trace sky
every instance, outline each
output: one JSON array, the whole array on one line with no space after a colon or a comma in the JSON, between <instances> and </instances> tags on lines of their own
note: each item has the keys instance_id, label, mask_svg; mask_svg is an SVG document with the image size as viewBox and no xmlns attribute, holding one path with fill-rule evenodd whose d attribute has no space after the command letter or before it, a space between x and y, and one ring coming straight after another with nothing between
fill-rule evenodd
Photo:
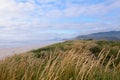
<instances>
[{"instance_id":1,"label":"sky","mask_svg":"<svg viewBox=\"0 0 120 80\"><path fill-rule=\"evenodd\" d=\"M99 32L107 31L120 30L120 0L0 0L0 41L19 41L38 40L43 40L62 39L76 37L77 35L81 35Z\"/></svg>"}]
</instances>

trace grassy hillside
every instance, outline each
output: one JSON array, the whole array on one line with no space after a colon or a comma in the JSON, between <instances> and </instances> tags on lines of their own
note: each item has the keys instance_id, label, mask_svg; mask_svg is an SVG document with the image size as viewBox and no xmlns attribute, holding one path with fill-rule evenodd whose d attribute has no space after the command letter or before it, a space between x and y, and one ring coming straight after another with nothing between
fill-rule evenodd
<instances>
[{"instance_id":1,"label":"grassy hillside","mask_svg":"<svg viewBox=\"0 0 120 80\"><path fill-rule=\"evenodd\" d=\"M120 50L120 42L108 41L95 41L75 40L73 41L67 41L60 43L55 44L48 46L35 50L33 50L27 53L13 56L14 57L10 57L2 61L0 61L0 80L120 80L120 54L119 56Z\"/></svg>"}]
</instances>

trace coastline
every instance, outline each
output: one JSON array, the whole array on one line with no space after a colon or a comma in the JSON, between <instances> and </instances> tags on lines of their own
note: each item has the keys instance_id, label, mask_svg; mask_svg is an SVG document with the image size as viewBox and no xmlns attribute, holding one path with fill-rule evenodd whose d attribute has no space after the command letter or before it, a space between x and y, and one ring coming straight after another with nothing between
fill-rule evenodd
<instances>
[{"instance_id":1,"label":"coastline","mask_svg":"<svg viewBox=\"0 0 120 80\"><path fill-rule=\"evenodd\" d=\"M0 60L2 60L10 56L12 56L16 54L20 54L25 53L34 49L42 48L43 47L56 43L60 42L59 41L57 42L49 42L36 44L33 44L29 45L31 44L24 46L17 47L7 48L1 48L0 51Z\"/></svg>"}]
</instances>

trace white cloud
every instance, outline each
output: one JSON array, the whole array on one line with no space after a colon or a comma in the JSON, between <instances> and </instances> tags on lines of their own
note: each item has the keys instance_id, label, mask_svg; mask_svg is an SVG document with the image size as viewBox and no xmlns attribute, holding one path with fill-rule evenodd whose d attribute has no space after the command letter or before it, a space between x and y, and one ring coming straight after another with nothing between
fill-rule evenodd
<instances>
[{"instance_id":1,"label":"white cloud","mask_svg":"<svg viewBox=\"0 0 120 80\"><path fill-rule=\"evenodd\" d=\"M56 0L34 0L38 3L42 3L41 4L45 3L56 2Z\"/></svg>"},{"instance_id":2,"label":"white cloud","mask_svg":"<svg viewBox=\"0 0 120 80\"><path fill-rule=\"evenodd\" d=\"M33 5L30 3L29 2L25 3L18 3L14 1L16 0L0 0L0 17L1 15L0 21L0 25L5 26L9 26L9 24L13 23L17 24L14 22L14 19L22 19L24 23L24 19L27 18L28 18L28 13L33 10L34 10L34 5Z\"/></svg>"},{"instance_id":3,"label":"white cloud","mask_svg":"<svg viewBox=\"0 0 120 80\"><path fill-rule=\"evenodd\" d=\"M115 0L113 1L109 1L110 3L109 4L107 3L91 4L87 5L74 4L72 3L67 3L65 4L66 6L67 7L61 10L57 9L52 10L52 12L50 11L47 12L47 14L51 15L55 15L52 17L56 17L55 16L59 18L60 17L77 17L83 15L89 16L93 16L97 15L102 16L109 13L111 11L117 8L120 8L120 4L119 6L120 2L119 0ZM44 14L43 16L45 16ZM59 14L61 15L58 15Z\"/></svg>"},{"instance_id":4,"label":"white cloud","mask_svg":"<svg viewBox=\"0 0 120 80\"><path fill-rule=\"evenodd\" d=\"M53 31L56 30L56 31L63 30L72 30L82 34L90 33L99 31L112 30L120 30L119 25L120 27L120 24L118 23L112 24L114 23L108 24L107 22L103 23L93 23L95 22L89 23L62 23L60 24L59 22L55 23L51 23L51 18L52 19L67 18L83 16L83 15L88 16L103 16L113 10L117 8L120 8L120 1L118 0L112 0L110 1L108 0L109 3L104 3L94 4L84 5L76 4L69 2L69 0L65 3L61 3L60 0L37 0L41 5L36 4L34 1L35 0L29 0L26 2L17 2L14 0L0 0L0 41L1 39L22 40L24 37L24 40L27 40L39 38L49 39L54 38L59 36L63 38L64 37L69 36L77 33L72 32L70 33L68 32L59 34L59 33ZM53 6L53 4L47 4L51 2L55 2ZM47 32L47 30L52 31L54 32L50 33L52 32ZM60 7L63 7L61 10ZM48 22L49 20L50 22Z\"/></svg>"},{"instance_id":5,"label":"white cloud","mask_svg":"<svg viewBox=\"0 0 120 80\"><path fill-rule=\"evenodd\" d=\"M56 5L51 4L47 4L39 6L33 1L35 0L28 0L28 2L22 3L24 2L19 2L19 3L14 0L0 0L0 14L1 18L0 21L0 25L6 25L6 23L8 24L13 23L17 24L22 22L27 22L31 21L29 20L34 21L34 18L39 18L35 20L37 20L37 22L42 21L43 21L43 20L47 22L47 20L50 21L52 17L53 19L56 18L60 18L64 17L62 18L69 17L76 17L85 15L86 16L92 16L96 15L99 16L103 16L105 14L109 13L109 11L114 10L112 9L119 8L120 6L120 1L118 0L113 1L109 1L113 3L106 4L108 3L93 4L87 5L82 5L71 3L68 1L66 3L63 3L64 4L66 5L66 7L62 9L59 9L57 4L58 4L56 0L36 0L42 4L52 2L56 2ZM63 4L61 3L59 2L58 0L59 4L60 4ZM60 7L63 6L65 5L61 5Z\"/></svg>"}]
</instances>

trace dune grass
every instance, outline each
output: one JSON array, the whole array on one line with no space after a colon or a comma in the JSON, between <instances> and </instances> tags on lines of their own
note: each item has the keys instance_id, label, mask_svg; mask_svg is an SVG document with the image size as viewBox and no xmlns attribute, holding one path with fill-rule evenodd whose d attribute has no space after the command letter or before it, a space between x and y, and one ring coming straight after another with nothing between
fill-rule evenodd
<instances>
[{"instance_id":1,"label":"dune grass","mask_svg":"<svg viewBox=\"0 0 120 80\"><path fill-rule=\"evenodd\" d=\"M12 57L11 57L4 59L6 60L0 61L0 80L120 80L120 59L119 61L120 53L120 49L118 44L113 46L107 44L110 44L106 42L107 43L101 44L101 42L95 41L81 41L77 40L75 41L67 41L65 42L52 45L39 49L31 51L25 54L16 55ZM110 50L113 48L117 48L115 52L113 50L112 54ZM98 50L100 47L100 51L94 50L95 47L98 47ZM115 44L116 42L115 43L113 42L112 44Z\"/></svg>"}]
</instances>

